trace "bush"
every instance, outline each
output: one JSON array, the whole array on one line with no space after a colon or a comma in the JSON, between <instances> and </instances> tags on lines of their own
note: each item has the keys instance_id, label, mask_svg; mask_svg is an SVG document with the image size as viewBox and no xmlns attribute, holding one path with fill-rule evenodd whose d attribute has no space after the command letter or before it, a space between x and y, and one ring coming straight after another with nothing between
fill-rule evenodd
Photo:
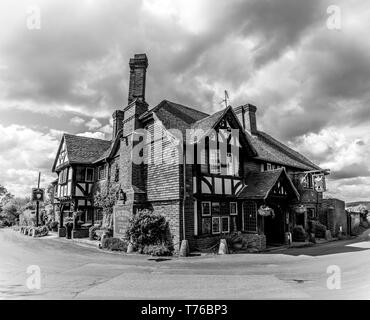
<instances>
[{"instance_id":1,"label":"bush","mask_svg":"<svg viewBox=\"0 0 370 320\"><path fill-rule=\"evenodd\" d=\"M172 252L168 246L164 244L159 244L161 245L153 245L145 246L143 249L143 253L146 254L154 256L171 256L172 254Z\"/></svg>"},{"instance_id":2,"label":"bush","mask_svg":"<svg viewBox=\"0 0 370 320\"><path fill-rule=\"evenodd\" d=\"M134 216L130 218L128 229L126 233L126 237L141 251L145 246L149 246L160 245L165 244L169 249L171 246L171 239L169 239L169 230L168 223L163 215L156 214L148 210L144 209L145 210L139 210Z\"/></svg>"},{"instance_id":3,"label":"bush","mask_svg":"<svg viewBox=\"0 0 370 320\"><path fill-rule=\"evenodd\" d=\"M312 221L311 223L312 233L314 233L316 238L325 238L326 230L327 230L326 226L322 224L318 221Z\"/></svg>"},{"instance_id":4,"label":"bush","mask_svg":"<svg viewBox=\"0 0 370 320\"><path fill-rule=\"evenodd\" d=\"M128 246L127 242L122 240L118 238L104 238L102 242L102 249L103 249L111 251L122 251L126 252L127 250L127 246Z\"/></svg>"},{"instance_id":5,"label":"bush","mask_svg":"<svg viewBox=\"0 0 370 320\"><path fill-rule=\"evenodd\" d=\"M100 227L98 226L93 226L89 228L89 239L92 240L98 240L98 235L97 237L96 231L100 229Z\"/></svg>"},{"instance_id":6,"label":"bush","mask_svg":"<svg viewBox=\"0 0 370 320\"><path fill-rule=\"evenodd\" d=\"M304 242L306 239L306 233L304 229L301 225L300 225L293 227L292 236L292 240L296 242Z\"/></svg>"},{"instance_id":7,"label":"bush","mask_svg":"<svg viewBox=\"0 0 370 320\"><path fill-rule=\"evenodd\" d=\"M56 231L57 231L59 223L56 221L52 221L50 224L51 230Z\"/></svg>"}]
</instances>

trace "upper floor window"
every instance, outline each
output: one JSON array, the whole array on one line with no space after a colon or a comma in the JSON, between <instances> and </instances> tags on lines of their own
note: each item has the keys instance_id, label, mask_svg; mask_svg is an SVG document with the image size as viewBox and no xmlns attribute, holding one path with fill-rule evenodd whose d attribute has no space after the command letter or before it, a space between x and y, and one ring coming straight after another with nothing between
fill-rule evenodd
<instances>
[{"instance_id":1,"label":"upper floor window","mask_svg":"<svg viewBox=\"0 0 370 320\"><path fill-rule=\"evenodd\" d=\"M92 168L86 168L86 174L85 181L88 182L93 182L94 174L94 169Z\"/></svg>"},{"instance_id":2,"label":"upper floor window","mask_svg":"<svg viewBox=\"0 0 370 320\"><path fill-rule=\"evenodd\" d=\"M310 174L306 174L303 181L303 187L306 188L312 189L313 187L313 183L312 174L308 173Z\"/></svg>"},{"instance_id":3,"label":"upper floor window","mask_svg":"<svg viewBox=\"0 0 370 320\"><path fill-rule=\"evenodd\" d=\"M107 166L103 165L99 167L98 170L98 179L101 180L106 178L106 167Z\"/></svg>"},{"instance_id":4,"label":"upper floor window","mask_svg":"<svg viewBox=\"0 0 370 320\"><path fill-rule=\"evenodd\" d=\"M213 174L219 174L221 173L220 154L220 150L216 149L211 149L209 153L210 173Z\"/></svg>"},{"instance_id":5,"label":"upper floor window","mask_svg":"<svg viewBox=\"0 0 370 320\"><path fill-rule=\"evenodd\" d=\"M76 173L76 180L79 181L93 182L94 176L94 169L92 168L78 167Z\"/></svg>"}]
</instances>

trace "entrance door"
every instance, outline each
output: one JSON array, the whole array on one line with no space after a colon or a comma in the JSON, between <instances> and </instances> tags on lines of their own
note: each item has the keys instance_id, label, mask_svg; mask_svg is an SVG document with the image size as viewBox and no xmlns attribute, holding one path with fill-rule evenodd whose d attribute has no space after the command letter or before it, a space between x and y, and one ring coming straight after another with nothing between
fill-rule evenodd
<instances>
[{"instance_id":1,"label":"entrance door","mask_svg":"<svg viewBox=\"0 0 370 320\"><path fill-rule=\"evenodd\" d=\"M284 212L280 209L277 207L272 206L270 207L274 209L274 216L270 216L264 217L264 231L266 238L266 240L267 244L272 245L280 245L285 242L284 241Z\"/></svg>"}]
</instances>

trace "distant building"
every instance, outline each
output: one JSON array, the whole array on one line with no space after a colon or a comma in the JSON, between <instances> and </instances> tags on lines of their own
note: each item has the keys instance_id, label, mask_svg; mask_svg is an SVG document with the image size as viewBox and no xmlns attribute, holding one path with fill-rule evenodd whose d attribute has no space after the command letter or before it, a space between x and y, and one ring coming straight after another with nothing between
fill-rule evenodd
<instances>
[{"instance_id":1,"label":"distant building","mask_svg":"<svg viewBox=\"0 0 370 320\"><path fill-rule=\"evenodd\" d=\"M349 234L350 227L348 227L350 224L345 208L345 202L341 200L333 198L328 199L323 199L323 203L322 205L323 209L319 217L320 222L326 226L329 231L330 229L332 236L337 236L341 232L345 234Z\"/></svg>"},{"instance_id":2,"label":"distant building","mask_svg":"<svg viewBox=\"0 0 370 320\"><path fill-rule=\"evenodd\" d=\"M94 204L94 195L103 185L118 186L125 201L114 207L128 217L141 208L148 208L165 216L169 222L175 244L184 239L189 240L191 247L201 249L213 245L220 237L235 231L241 231L245 237L256 241L261 250L268 244L284 243L284 232L290 232L295 225L307 226L307 219L319 216L322 209L322 192L317 192L314 187L314 176L327 173L308 159L257 128L256 107L249 103L235 108L229 107L210 115L196 109L165 100L152 108L145 102L146 71L149 63L145 54L139 54L130 60L130 80L127 106L113 112L113 139L109 141L64 134L59 146L52 171L58 174L59 179L56 188L56 198L63 217L78 209L84 211L83 220L93 222L102 219L99 208ZM149 152L143 152L144 163L138 164L132 161L142 128L148 131L151 139L145 146ZM188 143L187 130L204 133L191 137L192 141ZM193 147L196 155L187 153ZM173 133L171 129L176 129L180 136ZM187 166L181 165L184 158ZM231 133L238 130L236 137ZM178 148L179 144L183 149L181 153ZM156 163L159 158L162 162Z\"/></svg>"}]
</instances>

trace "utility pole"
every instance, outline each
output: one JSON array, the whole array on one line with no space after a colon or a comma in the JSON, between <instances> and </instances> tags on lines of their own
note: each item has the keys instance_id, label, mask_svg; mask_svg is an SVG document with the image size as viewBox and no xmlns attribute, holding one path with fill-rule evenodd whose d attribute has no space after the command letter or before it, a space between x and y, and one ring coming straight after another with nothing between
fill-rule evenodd
<instances>
[{"instance_id":1,"label":"utility pole","mask_svg":"<svg viewBox=\"0 0 370 320\"><path fill-rule=\"evenodd\" d=\"M36 227L40 226L39 225L39 202L37 199L36 204ZM38 179L38 187L37 187L39 190L40 186L40 182L41 172L39 172Z\"/></svg>"}]
</instances>

